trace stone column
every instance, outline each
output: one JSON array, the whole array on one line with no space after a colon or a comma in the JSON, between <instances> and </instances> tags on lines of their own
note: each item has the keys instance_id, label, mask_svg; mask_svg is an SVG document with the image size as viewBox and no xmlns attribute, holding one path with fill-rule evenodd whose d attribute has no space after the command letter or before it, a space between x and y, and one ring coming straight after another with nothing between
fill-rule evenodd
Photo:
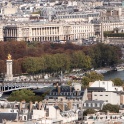
<instances>
[{"instance_id":1,"label":"stone column","mask_svg":"<svg viewBox=\"0 0 124 124\"><path fill-rule=\"evenodd\" d=\"M8 54L8 60L7 58L6 63L7 69L6 76L5 80L8 81L12 81L13 79L12 66L12 61L11 56L12 55Z\"/></svg>"},{"instance_id":2,"label":"stone column","mask_svg":"<svg viewBox=\"0 0 124 124\"><path fill-rule=\"evenodd\" d=\"M104 40L104 36L103 27L103 23L101 23L101 42L105 41Z\"/></svg>"}]
</instances>

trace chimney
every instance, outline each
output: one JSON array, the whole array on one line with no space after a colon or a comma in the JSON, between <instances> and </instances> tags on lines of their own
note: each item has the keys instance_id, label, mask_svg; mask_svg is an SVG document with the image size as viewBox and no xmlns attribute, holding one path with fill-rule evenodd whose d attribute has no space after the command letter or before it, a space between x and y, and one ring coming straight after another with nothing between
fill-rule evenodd
<instances>
[{"instance_id":1,"label":"chimney","mask_svg":"<svg viewBox=\"0 0 124 124\"><path fill-rule=\"evenodd\" d=\"M22 109L22 102L20 102L19 107L19 111L23 110Z\"/></svg>"},{"instance_id":2,"label":"chimney","mask_svg":"<svg viewBox=\"0 0 124 124\"><path fill-rule=\"evenodd\" d=\"M70 86L70 92L72 92L72 86Z\"/></svg>"},{"instance_id":3,"label":"chimney","mask_svg":"<svg viewBox=\"0 0 124 124\"><path fill-rule=\"evenodd\" d=\"M69 109L72 109L72 101L70 100L69 99L68 104Z\"/></svg>"},{"instance_id":4,"label":"chimney","mask_svg":"<svg viewBox=\"0 0 124 124\"><path fill-rule=\"evenodd\" d=\"M75 91L77 92L77 97L79 95L79 91Z\"/></svg>"},{"instance_id":5,"label":"chimney","mask_svg":"<svg viewBox=\"0 0 124 124\"><path fill-rule=\"evenodd\" d=\"M33 106L33 104L30 100L29 106L29 110L31 113Z\"/></svg>"},{"instance_id":6,"label":"chimney","mask_svg":"<svg viewBox=\"0 0 124 124\"><path fill-rule=\"evenodd\" d=\"M41 110L42 106L42 102L40 101L38 105L38 110Z\"/></svg>"},{"instance_id":7,"label":"chimney","mask_svg":"<svg viewBox=\"0 0 124 124\"><path fill-rule=\"evenodd\" d=\"M59 103L58 106L62 111L64 111L64 107L63 103Z\"/></svg>"},{"instance_id":8,"label":"chimney","mask_svg":"<svg viewBox=\"0 0 124 124\"><path fill-rule=\"evenodd\" d=\"M61 90L61 86L58 86L58 94L60 94Z\"/></svg>"}]
</instances>

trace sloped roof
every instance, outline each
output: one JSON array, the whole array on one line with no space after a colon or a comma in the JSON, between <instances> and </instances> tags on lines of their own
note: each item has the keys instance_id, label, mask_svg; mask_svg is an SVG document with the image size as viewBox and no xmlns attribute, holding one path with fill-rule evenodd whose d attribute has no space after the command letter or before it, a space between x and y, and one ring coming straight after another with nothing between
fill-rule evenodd
<instances>
[{"instance_id":1,"label":"sloped roof","mask_svg":"<svg viewBox=\"0 0 124 124\"><path fill-rule=\"evenodd\" d=\"M3 119L7 120L12 121L16 120L17 116L17 113L0 113L0 122L1 124Z\"/></svg>"}]
</instances>

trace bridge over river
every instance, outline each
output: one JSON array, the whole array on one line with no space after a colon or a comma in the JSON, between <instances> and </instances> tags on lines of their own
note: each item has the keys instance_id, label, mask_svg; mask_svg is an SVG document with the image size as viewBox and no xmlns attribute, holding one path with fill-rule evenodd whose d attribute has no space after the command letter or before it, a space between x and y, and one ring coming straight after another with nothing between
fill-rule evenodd
<instances>
[{"instance_id":1,"label":"bridge over river","mask_svg":"<svg viewBox=\"0 0 124 124\"><path fill-rule=\"evenodd\" d=\"M39 89L43 88L48 87L53 87L53 83L54 83L56 82L52 82L46 81L47 82L39 81L35 81L31 82L4 82L0 83L0 92L5 93L6 92L22 89L34 89L41 88Z\"/></svg>"}]
</instances>

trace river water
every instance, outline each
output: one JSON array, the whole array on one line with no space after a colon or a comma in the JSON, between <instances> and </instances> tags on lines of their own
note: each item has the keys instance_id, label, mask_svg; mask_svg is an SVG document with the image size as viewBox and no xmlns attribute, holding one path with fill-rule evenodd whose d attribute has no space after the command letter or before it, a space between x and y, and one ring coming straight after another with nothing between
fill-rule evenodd
<instances>
[{"instance_id":1,"label":"river water","mask_svg":"<svg viewBox=\"0 0 124 124\"><path fill-rule=\"evenodd\" d=\"M119 78L123 80L124 80L124 71L110 71L108 72L102 75L104 75L104 80L110 80L115 78Z\"/></svg>"}]
</instances>

